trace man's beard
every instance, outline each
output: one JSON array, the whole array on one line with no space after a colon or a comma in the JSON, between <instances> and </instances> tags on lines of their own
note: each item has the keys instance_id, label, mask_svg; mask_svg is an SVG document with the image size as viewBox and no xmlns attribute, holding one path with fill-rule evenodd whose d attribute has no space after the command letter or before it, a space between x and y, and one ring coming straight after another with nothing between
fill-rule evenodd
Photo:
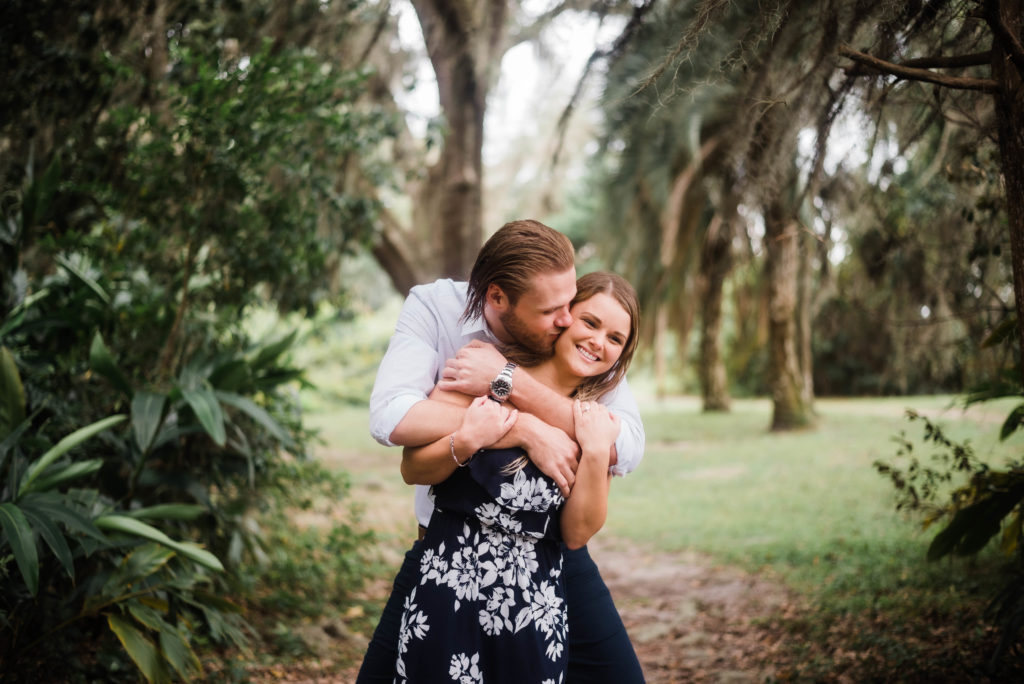
<instances>
[{"instance_id":1,"label":"man's beard","mask_svg":"<svg viewBox=\"0 0 1024 684\"><path fill-rule=\"evenodd\" d=\"M507 333L512 337L516 344L544 358L551 357L554 353L554 347L557 336L539 335L528 330L519 317L512 311L508 311L500 315L500 320Z\"/></svg>"}]
</instances>

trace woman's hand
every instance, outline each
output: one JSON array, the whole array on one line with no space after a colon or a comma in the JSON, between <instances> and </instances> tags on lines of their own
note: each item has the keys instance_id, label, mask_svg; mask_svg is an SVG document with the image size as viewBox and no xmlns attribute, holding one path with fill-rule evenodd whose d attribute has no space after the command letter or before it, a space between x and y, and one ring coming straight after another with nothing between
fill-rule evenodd
<instances>
[{"instance_id":1,"label":"woman's hand","mask_svg":"<svg viewBox=\"0 0 1024 684\"><path fill-rule=\"evenodd\" d=\"M597 402L575 400L573 407L576 438L585 456L589 453L610 456L611 448L619 434L620 426L620 420L608 411L607 407Z\"/></svg>"},{"instance_id":2,"label":"woman's hand","mask_svg":"<svg viewBox=\"0 0 1024 684\"><path fill-rule=\"evenodd\" d=\"M475 398L469 406L459 429L455 434L455 441L461 449L466 449L471 453L493 444L502 438L514 425L518 416L518 411L514 409L510 410L507 406L483 396Z\"/></svg>"}]
</instances>

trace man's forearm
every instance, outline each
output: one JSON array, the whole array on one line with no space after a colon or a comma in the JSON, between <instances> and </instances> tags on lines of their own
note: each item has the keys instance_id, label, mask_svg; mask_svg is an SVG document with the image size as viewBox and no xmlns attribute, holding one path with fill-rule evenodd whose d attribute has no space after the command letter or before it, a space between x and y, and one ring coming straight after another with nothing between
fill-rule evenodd
<instances>
[{"instance_id":1,"label":"man's forearm","mask_svg":"<svg viewBox=\"0 0 1024 684\"><path fill-rule=\"evenodd\" d=\"M571 399L551 389L525 372L520 372L514 376L513 392L510 399L521 411L540 417L548 424L562 430L570 437L575 439L575 428L572 410L573 403Z\"/></svg>"},{"instance_id":2,"label":"man's forearm","mask_svg":"<svg viewBox=\"0 0 1024 684\"><path fill-rule=\"evenodd\" d=\"M466 408L447 402L428 399L417 403L410 409L392 432L390 440L399 446L414 447L426 445L446 437L456 431L461 425ZM497 448L522 447L527 449L537 438L537 432L531 429L531 422L525 421L514 426L497 442L490 446ZM570 423L571 421L571 403L570 405Z\"/></svg>"},{"instance_id":3,"label":"man's forearm","mask_svg":"<svg viewBox=\"0 0 1024 684\"><path fill-rule=\"evenodd\" d=\"M445 401L423 400L413 405L391 433L390 442L402 446L420 446L428 444L456 431L461 425L466 408Z\"/></svg>"},{"instance_id":4,"label":"man's forearm","mask_svg":"<svg viewBox=\"0 0 1024 684\"><path fill-rule=\"evenodd\" d=\"M513 392L511 399L521 411L537 416L542 416L545 422L564 431L571 439L575 440L575 425L572 412L573 400L556 392L523 372L520 376L516 376ZM617 461L617 452L614 443L610 451L610 461L613 466Z\"/></svg>"},{"instance_id":5,"label":"man's forearm","mask_svg":"<svg viewBox=\"0 0 1024 684\"><path fill-rule=\"evenodd\" d=\"M419 484L435 484L444 479L446 469L450 473L454 465L449 466L441 448L437 443L460 429L466 409L450 402L428 399L414 404L392 432L390 442L407 447L403 454L402 473L407 482ZM532 461L559 486L564 495L568 495L573 483L579 450L578 445L561 429L548 425L544 420L520 411L515 425L498 441L488 446L502 448L518 446L524 448ZM432 445L432 450L417 450L408 447L421 447Z\"/></svg>"}]
</instances>

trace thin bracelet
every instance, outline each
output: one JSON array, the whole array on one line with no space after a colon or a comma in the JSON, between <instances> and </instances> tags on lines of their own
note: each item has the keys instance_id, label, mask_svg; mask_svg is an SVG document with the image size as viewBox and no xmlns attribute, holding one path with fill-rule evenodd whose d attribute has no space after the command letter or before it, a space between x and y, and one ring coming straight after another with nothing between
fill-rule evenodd
<instances>
[{"instance_id":1,"label":"thin bracelet","mask_svg":"<svg viewBox=\"0 0 1024 684\"><path fill-rule=\"evenodd\" d=\"M452 433L449 438L450 451L453 459L456 463L458 467L465 467L472 459L475 454L471 455L471 457L464 462L461 463L459 462L455 453L454 440L454 433Z\"/></svg>"}]
</instances>

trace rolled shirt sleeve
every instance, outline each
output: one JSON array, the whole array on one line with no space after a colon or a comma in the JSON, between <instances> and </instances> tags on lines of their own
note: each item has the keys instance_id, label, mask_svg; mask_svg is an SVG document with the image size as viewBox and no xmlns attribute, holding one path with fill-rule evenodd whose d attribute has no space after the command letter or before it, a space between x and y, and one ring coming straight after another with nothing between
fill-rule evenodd
<instances>
[{"instance_id":1,"label":"rolled shirt sleeve","mask_svg":"<svg viewBox=\"0 0 1024 684\"><path fill-rule=\"evenodd\" d=\"M380 364L371 395L369 424L371 435L383 445L394 446L389 437L412 406L426 398L436 383L441 364L440 353L427 341L438 340L442 335L436 315L424 302L421 289L417 287L412 289L403 306L387 350Z\"/></svg>"}]
</instances>

